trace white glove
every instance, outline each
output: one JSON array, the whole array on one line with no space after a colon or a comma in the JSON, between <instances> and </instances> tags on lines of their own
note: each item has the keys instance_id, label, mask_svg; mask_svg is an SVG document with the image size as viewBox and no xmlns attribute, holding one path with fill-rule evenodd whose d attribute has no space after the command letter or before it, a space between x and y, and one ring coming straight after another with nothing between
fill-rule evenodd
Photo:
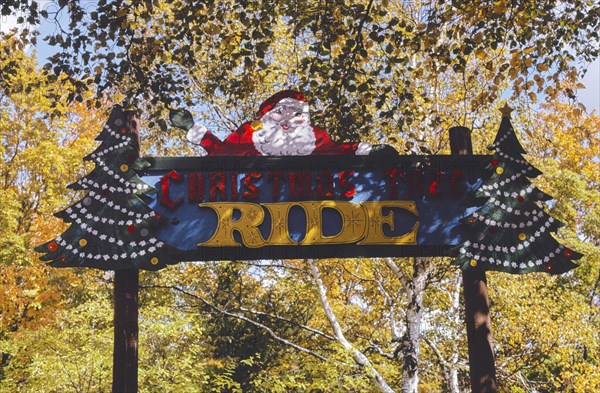
<instances>
[{"instance_id":1,"label":"white glove","mask_svg":"<svg viewBox=\"0 0 600 393\"><path fill-rule=\"evenodd\" d=\"M205 135L208 130L207 129L204 125L194 124L189 130L187 133L186 137L189 142L196 144L201 144L201 142Z\"/></svg>"},{"instance_id":2,"label":"white glove","mask_svg":"<svg viewBox=\"0 0 600 393\"><path fill-rule=\"evenodd\" d=\"M369 155L371 151L372 147L372 144L367 142L360 142L357 147L355 154L358 155Z\"/></svg>"}]
</instances>

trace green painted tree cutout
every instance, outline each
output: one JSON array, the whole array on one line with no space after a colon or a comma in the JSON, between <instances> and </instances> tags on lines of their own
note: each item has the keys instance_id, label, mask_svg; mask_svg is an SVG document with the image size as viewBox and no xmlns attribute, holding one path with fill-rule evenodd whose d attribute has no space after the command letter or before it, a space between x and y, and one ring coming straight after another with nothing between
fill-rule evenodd
<instances>
[{"instance_id":1,"label":"green painted tree cutout","mask_svg":"<svg viewBox=\"0 0 600 393\"><path fill-rule=\"evenodd\" d=\"M155 189L145 183L138 177L137 172L149 166L148 162L139 157L139 145L138 126L126 114L120 106L115 106L106 125L96 139L101 142L97 149L83 160L95 162L94 171L68 187L78 190L86 190L87 194L82 200L55 215L71 225L64 233L53 240L36 248L36 251L46 253L40 258L55 267L91 267L106 270L135 269L157 270L175 262L170 255L169 247L157 239L153 234L154 230L160 223L161 217L149 208L141 198L146 194L156 193Z\"/></svg>"},{"instance_id":2,"label":"green painted tree cutout","mask_svg":"<svg viewBox=\"0 0 600 393\"><path fill-rule=\"evenodd\" d=\"M529 179L539 176L542 173L523 158L525 151L518 141L510 120L511 108L506 105L501 110L503 117L495 140L489 149L495 151L492 159L486 168L487 173L483 184L476 193L476 197L485 198L485 202L482 207L464 219L464 225L469 226L472 236L458 248L458 256L453 263L458 265L464 270L471 269L494 270L517 274L533 272L563 273L578 266L571 261L579 259L582 255L560 244L552 235L564 224L547 214L538 202L553 199L532 184Z\"/></svg>"}]
</instances>

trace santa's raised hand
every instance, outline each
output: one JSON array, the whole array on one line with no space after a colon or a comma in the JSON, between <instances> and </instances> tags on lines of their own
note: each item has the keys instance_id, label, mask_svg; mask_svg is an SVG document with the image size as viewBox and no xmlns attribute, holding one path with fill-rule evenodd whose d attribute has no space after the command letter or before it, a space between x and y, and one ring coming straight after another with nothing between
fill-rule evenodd
<instances>
[{"instance_id":1,"label":"santa's raised hand","mask_svg":"<svg viewBox=\"0 0 600 393\"><path fill-rule=\"evenodd\" d=\"M172 109L169 114L170 120L172 124L176 127L180 128L188 132L186 137L191 143L199 144L202 138L207 130L205 126L195 124L193 118L192 114L188 111L184 109Z\"/></svg>"}]
</instances>

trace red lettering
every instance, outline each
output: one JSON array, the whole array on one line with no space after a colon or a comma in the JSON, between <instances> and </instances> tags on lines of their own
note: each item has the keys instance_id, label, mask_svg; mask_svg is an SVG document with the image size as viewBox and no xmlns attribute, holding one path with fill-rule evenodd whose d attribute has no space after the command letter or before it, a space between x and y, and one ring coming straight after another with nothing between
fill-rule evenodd
<instances>
[{"instance_id":1,"label":"red lettering","mask_svg":"<svg viewBox=\"0 0 600 393\"><path fill-rule=\"evenodd\" d=\"M409 197L412 198L424 195L423 189L424 185L423 180L424 174L419 170L412 170L408 175L408 185Z\"/></svg>"},{"instance_id":2,"label":"red lettering","mask_svg":"<svg viewBox=\"0 0 600 393\"><path fill-rule=\"evenodd\" d=\"M311 178L310 173L306 173L302 172L298 173L293 172L289 172L288 177L289 177L290 193L290 199L309 198L311 197Z\"/></svg>"},{"instance_id":3,"label":"red lettering","mask_svg":"<svg viewBox=\"0 0 600 393\"><path fill-rule=\"evenodd\" d=\"M436 196L440 194L439 185L439 181L432 181L429 186L429 194L432 196Z\"/></svg>"},{"instance_id":4,"label":"red lettering","mask_svg":"<svg viewBox=\"0 0 600 393\"><path fill-rule=\"evenodd\" d=\"M230 174L231 188L231 201L233 201L237 200L239 195L238 192L238 188L237 179L238 173L236 172L231 172Z\"/></svg>"},{"instance_id":5,"label":"red lettering","mask_svg":"<svg viewBox=\"0 0 600 393\"><path fill-rule=\"evenodd\" d=\"M204 198L204 177L203 173L190 173L189 178L189 202L202 201Z\"/></svg>"},{"instance_id":6,"label":"red lettering","mask_svg":"<svg viewBox=\"0 0 600 393\"><path fill-rule=\"evenodd\" d=\"M198 201L203 201L205 197L204 188L204 174L202 173L198 173L196 174L197 182L197 195Z\"/></svg>"},{"instance_id":7,"label":"red lettering","mask_svg":"<svg viewBox=\"0 0 600 393\"><path fill-rule=\"evenodd\" d=\"M210 190L210 201L216 201L216 195L217 189L219 192L219 196L221 200L226 200L225 181L225 176L223 172L209 172Z\"/></svg>"},{"instance_id":8,"label":"red lettering","mask_svg":"<svg viewBox=\"0 0 600 393\"><path fill-rule=\"evenodd\" d=\"M195 173L190 173L188 180L189 185L188 189L188 193L189 201L192 202L197 201L196 196Z\"/></svg>"},{"instance_id":9,"label":"red lettering","mask_svg":"<svg viewBox=\"0 0 600 393\"><path fill-rule=\"evenodd\" d=\"M440 194L441 193L440 188L440 184L442 179L443 173L439 172L434 175L434 180L429 183L429 194L432 196L436 196Z\"/></svg>"},{"instance_id":10,"label":"red lettering","mask_svg":"<svg viewBox=\"0 0 600 393\"><path fill-rule=\"evenodd\" d=\"M160 181L161 185L161 204L162 204L172 209L183 202L183 196L174 201L170 198L169 192L170 186L170 180L179 181L183 179L182 175L173 170L166 175L161 177Z\"/></svg>"},{"instance_id":11,"label":"red lettering","mask_svg":"<svg viewBox=\"0 0 600 393\"><path fill-rule=\"evenodd\" d=\"M269 180L273 182L273 200L276 201L279 199L279 194L280 190L279 185L279 180L284 178L284 174L281 172L271 172L273 173L269 173Z\"/></svg>"},{"instance_id":12,"label":"red lettering","mask_svg":"<svg viewBox=\"0 0 600 393\"><path fill-rule=\"evenodd\" d=\"M318 174L317 177L317 194L318 198L323 199L323 198L332 197L334 193L333 188L333 176L329 171L325 171Z\"/></svg>"},{"instance_id":13,"label":"red lettering","mask_svg":"<svg viewBox=\"0 0 600 393\"><path fill-rule=\"evenodd\" d=\"M342 192L342 196L346 199L351 199L353 195L355 195L356 191L354 186L353 184L349 182L349 178L353 176L355 172L353 171L344 171L340 173L339 172L338 176L340 180L340 184L341 186L345 191Z\"/></svg>"},{"instance_id":14,"label":"red lettering","mask_svg":"<svg viewBox=\"0 0 600 393\"><path fill-rule=\"evenodd\" d=\"M390 199L398 199L398 189L401 176L404 177L404 173L402 170L394 168L394 169L383 171L387 177L386 179L388 187L390 190Z\"/></svg>"},{"instance_id":15,"label":"red lettering","mask_svg":"<svg viewBox=\"0 0 600 393\"><path fill-rule=\"evenodd\" d=\"M257 186L251 183L253 179L258 179L262 177L262 174L258 173L247 173L244 180L244 186L249 190L247 191L243 192L242 197L248 199L257 199L259 195L259 190Z\"/></svg>"},{"instance_id":16,"label":"red lettering","mask_svg":"<svg viewBox=\"0 0 600 393\"><path fill-rule=\"evenodd\" d=\"M288 177L289 181L290 199L292 199L292 197L296 195L296 173L292 172L289 172Z\"/></svg>"},{"instance_id":17,"label":"red lettering","mask_svg":"<svg viewBox=\"0 0 600 393\"><path fill-rule=\"evenodd\" d=\"M461 189L460 189L462 185L461 183L462 179L462 172L459 168L455 170L450 173L448 180L450 184L450 191L452 195L460 195L461 193Z\"/></svg>"}]
</instances>

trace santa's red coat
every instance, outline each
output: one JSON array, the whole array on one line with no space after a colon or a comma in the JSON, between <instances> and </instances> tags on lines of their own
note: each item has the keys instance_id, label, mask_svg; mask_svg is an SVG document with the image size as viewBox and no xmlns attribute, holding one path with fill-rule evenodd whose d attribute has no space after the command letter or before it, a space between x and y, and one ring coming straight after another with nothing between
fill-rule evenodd
<instances>
[{"instance_id":1,"label":"santa's red coat","mask_svg":"<svg viewBox=\"0 0 600 393\"><path fill-rule=\"evenodd\" d=\"M200 145L204 148L210 156L258 156L263 155L256 148L253 141L252 136L255 131L248 122L239 127L236 131L232 132L223 142L208 130L200 141ZM331 139L325 130L312 126L315 137L315 148L310 155L334 155L347 154L352 155L356 153L358 143L337 143L331 140Z\"/></svg>"}]
</instances>

